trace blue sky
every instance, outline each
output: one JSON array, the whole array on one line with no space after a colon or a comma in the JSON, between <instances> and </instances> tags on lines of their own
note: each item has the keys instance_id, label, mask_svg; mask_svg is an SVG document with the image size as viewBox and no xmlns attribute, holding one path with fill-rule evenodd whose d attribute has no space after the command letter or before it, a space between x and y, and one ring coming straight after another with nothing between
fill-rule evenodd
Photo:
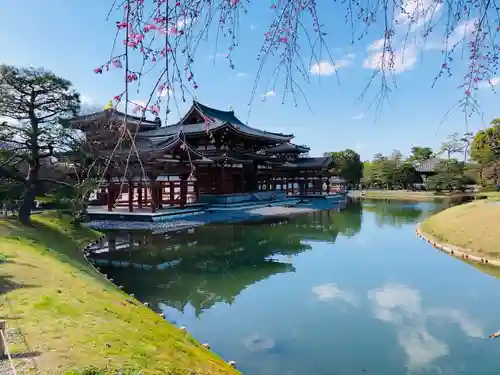
<instances>
[{"instance_id":1,"label":"blue sky","mask_svg":"<svg viewBox=\"0 0 500 375\"><path fill-rule=\"evenodd\" d=\"M300 97L297 107L289 96L282 104L283 86L279 80L275 86L270 84L270 73L276 61L270 61L259 82L249 118L248 106L259 62L255 59L272 15L268 0L256 0L247 15L240 18L240 45L234 54L235 69L231 70L223 56L227 50L227 41L221 40L217 49L213 37L202 42L195 57L195 71L199 87L195 92L197 100L207 105L223 109L233 108L238 116L252 126L272 131L296 134L295 143L311 145L311 154L318 155L324 152L351 148L359 152L363 159L368 159L378 152L389 154L396 148L407 154L412 145L429 146L437 149L447 135L454 132L472 131L484 128L491 119L500 114L495 111L498 98L488 87L475 92L485 119L473 115L466 126L463 113L458 111L441 124L446 113L459 100L463 98L463 90L456 88L461 82L467 60L456 60L453 66L454 76L440 80L435 88L431 88L432 81L442 63L440 50L431 46L439 44L438 34L431 36L426 48L416 42L406 47L404 57L396 62L397 88L393 90L375 122L375 110L369 107L380 86L380 81L375 81L365 100L356 105L357 100L373 73L373 58L377 51L368 49L381 35L381 30L375 27L366 37L352 45L350 26L345 24L340 6L330 1L318 0L320 15L328 34L325 39L338 69L338 80L331 68L331 61L322 55L320 69L310 66L309 83L297 78L311 108ZM101 75L94 74L93 69L108 59L116 27L117 13L109 21L105 20L111 1L101 0L72 1L54 0L26 0L22 2L1 0L2 8L0 63L24 66L29 65L42 66L71 81L82 96L84 103L101 107L110 99L123 90L123 72L115 71ZM175 121L190 106L191 97L188 102L179 106L179 113L175 107L169 122ZM144 101L148 95L143 92L131 93L131 100ZM273 88L275 94L262 101L261 96ZM145 80L142 85L150 90L153 81ZM308 65L308 51L304 48L304 61Z\"/></svg>"}]
</instances>

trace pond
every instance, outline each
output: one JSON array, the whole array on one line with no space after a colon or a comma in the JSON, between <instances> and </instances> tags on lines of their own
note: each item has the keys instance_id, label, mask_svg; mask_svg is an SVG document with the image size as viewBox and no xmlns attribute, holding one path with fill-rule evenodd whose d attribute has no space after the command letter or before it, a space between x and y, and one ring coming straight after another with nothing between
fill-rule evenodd
<instances>
[{"instance_id":1,"label":"pond","mask_svg":"<svg viewBox=\"0 0 500 375\"><path fill-rule=\"evenodd\" d=\"M117 261L127 261L143 267L106 267L106 272L128 291L158 311L162 311L173 324L184 326L199 342L206 342L226 360L235 360L239 369L246 375L334 375L377 374L381 375L420 374L497 374L500 367L500 341L484 339L491 333L500 329L500 282L492 276L434 249L415 235L415 223L443 206L436 203L419 203L375 201L351 204L343 210L316 212L279 221L253 224L208 226L189 233L170 237L163 235L146 236L135 249L99 255Z\"/></svg>"}]
</instances>

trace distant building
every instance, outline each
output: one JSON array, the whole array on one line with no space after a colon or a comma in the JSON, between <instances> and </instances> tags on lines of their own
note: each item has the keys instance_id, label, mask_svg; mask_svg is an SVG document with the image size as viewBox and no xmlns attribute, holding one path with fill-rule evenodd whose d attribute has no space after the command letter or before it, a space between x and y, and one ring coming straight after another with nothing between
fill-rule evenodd
<instances>
[{"instance_id":1,"label":"distant building","mask_svg":"<svg viewBox=\"0 0 500 375\"><path fill-rule=\"evenodd\" d=\"M421 177L423 182L424 182L428 179L427 178L436 174L437 174L437 169L440 163L444 162L446 160L441 158L435 156L421 162L414 162L414 166L416 171L420 176Z\"/></svg>"}]
</instances>

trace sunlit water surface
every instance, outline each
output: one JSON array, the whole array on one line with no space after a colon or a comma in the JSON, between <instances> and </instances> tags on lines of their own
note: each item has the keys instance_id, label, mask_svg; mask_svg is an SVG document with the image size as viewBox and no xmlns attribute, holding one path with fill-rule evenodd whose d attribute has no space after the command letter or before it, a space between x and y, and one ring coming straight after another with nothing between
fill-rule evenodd
<instances>
[{"instance_id":1,"label":"sunlit water surface","mask_svg":"<svg viewBox=\"0 0 500 375\"><path fill-rule=\"evenodd\" d=\"M224 225L201 228L192 233L166 238L162 235L155 235L137 249L104 256L153 266L148 270L131 267L106 269L117 282L155 309L164 313L167 319L179 326L185 326L198 341L210 343L212 349L227 360L235 360L239 369L247 375L408 374L500 374L500 341L484 339L488 334L500 328L500 282L492 276L434 249L415 235L415 223L441 207L433 203L399 203L378 201L352 204L341 212L329 211L306 214L283 221L246 225Z\"/></svg>"}]
</instances>

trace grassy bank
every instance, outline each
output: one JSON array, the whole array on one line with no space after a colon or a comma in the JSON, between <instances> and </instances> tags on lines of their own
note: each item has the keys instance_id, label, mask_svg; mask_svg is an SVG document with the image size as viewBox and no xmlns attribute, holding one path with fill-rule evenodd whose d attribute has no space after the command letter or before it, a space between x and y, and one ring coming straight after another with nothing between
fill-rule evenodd
<instances>
[{"instance_id":1,"label":"grassy bank","mask_svg":"<svg viewBox=\"0 0 500 375\"><path fill-rule=\"evenodd\" d=\"M489 199L470 203L452 207L432 216L422 223L421 230L427 235L444 245L448 244L456 246L460 248L467 253L492 259L500 259L500 232L499 228L500 218L500 204L496 203Z\"/></svg>"},{"instance_id":2,"label":"grassy bank","mask_svg":"<svg viewBox=\"0 0 500 375\"><path fill-rule=\"evenodd\" d=\"M79 249L100 235L96 232L85 229L74 230L67 219L58 218L53 214L35 215L33 228L22 227L15 221L6 219L0 220L0 259L4 260L0 265L0 315L7 320L8 327L18 329L10 346L20 373L55 374L65 374L71 369L88 367L107 368L110 374L119 368L142 369L141 374L232 374L237 373L213 354L138 302L130 298L108 282L86 262Z\"/></svg>"},{"instance_id":3,"label":"grassy bank","mask_svg":"<svg viewBox=\"0 0 500 375\"><path fill-rule=\"evenodd\" d=\"M376 191L363 191L362 194L354 194L353 196L363 199L401 200L418 201L427 201L460 198L462 196L485 196L489 199L494 200L500 200L500 193L496 192L478 193L446 193L428 192L424 191L418 192L403 190L378 190Z\"/></svg>"}]
</instances>

